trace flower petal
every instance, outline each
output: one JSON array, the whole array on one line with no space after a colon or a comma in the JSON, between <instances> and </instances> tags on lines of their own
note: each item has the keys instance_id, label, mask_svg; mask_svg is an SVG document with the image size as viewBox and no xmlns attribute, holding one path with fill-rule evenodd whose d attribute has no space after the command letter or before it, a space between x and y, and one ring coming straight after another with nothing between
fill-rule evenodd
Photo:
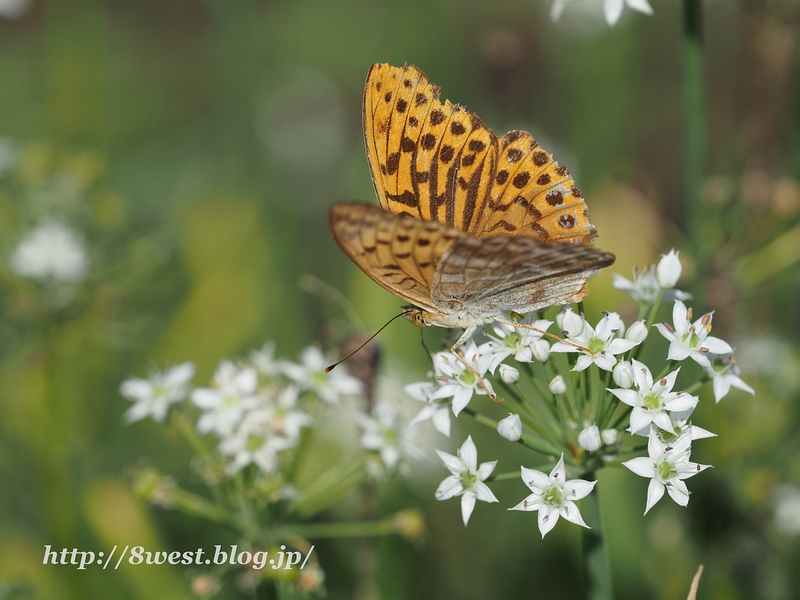
<instances>
[{"instance_id":1,"label":"flower petal","mask_svg":"<svg viewBox=\"0 0 800 600\"><path fill-rule=\"evenodd\" d=\"M461 506L462 518L465 526L467 526L468 522L473 511L476 503L477 498L475 492L468 491L462 495Z\"/></svg>"},{"instance_id":2,"label":"flower petal","mask_svg":"<svg viewBox=\"0 0 800 600\"><path fill-rule=\"evenodd\" d=\"M559 513L558 510L548 505L544 504L539 510L538 517L538 526L543 538L547 533L553 529L557 522L559 517Z\"/></svg>"},{"instance_id":3,"label":"flower petal","mask_svg":"<svg viewBox=\"0 0 800 600\"><path fill-rule=\"evenodd\" d=\"M651 479L651 480L648 486L647 497L647 502L645 514L663 497L666 486L656 479Z\"/></svg>"},{"instance_id":4,"label":"flower petal","mask_svg":"<svg viewBox=\"0 0 800 600\"><path fill-rule=\"evenodd\" d=\"M655 477L656 471L655 465L653 459L646 457L638 457L621 463L634 473L642 477L651 478Z\"/></svg>"},{"instance_id":5,"label":"flower petal","mask_svg":"<svg viewBox=\"0 0 800 600\"><path fill-rule=\"evenodd\" d=\"M460 479L452 475L445 478L440 484L435 493L435 498L440 501L449 499L463 492L463 488L460 482Z\"/></svg>"},{"instance_id":6,"label":"flower petal","mask_svg":"<svg viewBox=\"0 0 800 600\"><path fill-rule=\"evenodd\" d=\"M564 488L567 492L566 496L567 500L578 500L587 496L594 488L597 482L596 481L576 480L570 480L564 483Z\"/></svg>"},{"instance_id":7,"label":"flower petal","mask_svg":"<svg viewBox=\"0 0 800 600\"><path fill-rule=\"evenodd\" d=\"M583 520L579 510L575 503L567 499L558 511L560 516L573 523L589 529L590 528Z\"/></svg>"},{"instance_id":8,"label":"flower petal","mask_svg":"<svg viewBox=\"0 0 800 600\"><path fill-rule=\"evenodd\" d=\"M495 496L491 490L486 484L482 482L478 482L475 487L475 492L477 496L477 499L486 502L498 502L498 500Z\"/></svg>"},{"instance_id":9,"label":"flower petal","mask_svg":"<svg viewBox=\"0 0 800 600\"><path fill-rule=\"evenodd\" d=\"M476 472L478 468L477 465L477 449L470 435L468 437L459 449L459 456L465 467L471 471Z\"/></svg>"}]
</instances>

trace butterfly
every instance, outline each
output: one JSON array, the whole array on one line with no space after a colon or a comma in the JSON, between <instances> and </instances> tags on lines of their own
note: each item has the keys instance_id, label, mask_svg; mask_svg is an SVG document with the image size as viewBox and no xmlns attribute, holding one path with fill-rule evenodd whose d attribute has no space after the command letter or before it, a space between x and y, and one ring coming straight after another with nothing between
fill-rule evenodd
<instances>
[{"instance_id":1,"label":"butterfly","mask_svg":"<svg viewBox=\"0 0 800 600\"><path fill-rule=\"evenodd\" d=\"M366 150L373 183L381 207L353 202L331 206L328 218L333 237L343 251L374 281L411 305L403 314L417 325L465 329L451 349L453 353L481 326L496 321L520 327L507 316L509 311L521 314L581 300L587 293L586 280L598 270L614 263L614 255L591 248L595 233L582 195L565 167L559 166L526 131L511 131L500 139L474 114L455 104L439 102L440 90L415 66L396 67L376 63L369 71L364 92L363 121Z\"/></svg>"}]
</instances>

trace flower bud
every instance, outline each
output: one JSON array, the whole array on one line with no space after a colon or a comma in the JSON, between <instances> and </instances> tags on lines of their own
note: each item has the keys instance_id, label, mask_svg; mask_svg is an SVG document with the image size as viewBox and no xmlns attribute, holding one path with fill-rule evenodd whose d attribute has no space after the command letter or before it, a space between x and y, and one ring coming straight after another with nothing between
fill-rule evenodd
<instances>
[{"instance_id":1,"label":"flower bud","mask_svg":"<svg viewBox=\"0 0 800 600\"><path fill-rule=\"evenodd\" d=\"M609 446L614 445L617 441L619 436L619 432L615 429L606 429L601 432L601 438L604 444Z\"/></svg>"},{"instance_id":2,"label":"flower bud","mask_svg":"<svg viewBox=\"0 0 800 600\"><path fill-rule=\"evenodd\" d=\"M501 364L499 368L500 376L503 381L508 384L516 382L519 379L520 375L519 371L515 368L509 365Z\"/></svg>"},{"instance_id":3,"label":"flower bud","mask_svg":"<svg viewBox=\"0 0 800 600\"><path fill-rule=\"evenodd\" d=\"M596 425L591 425L581 432L578 437L578 444L585 450L591 452L598 450L602 445L602 441L599 429Z\"/></svg>"},{"instance_id":4,"label":"flower bud","mask_svg":"<svg viewBox=\"0 0 800 600\"><path fill-rule=\"evenodd\" d=\"M530 346L535 359L541 362L546 362L550 354L551 345L547 341L543 339L539 339L532 342Z\"/></svg>"},{"instance_id":5,"label":"flower bud","mask_svg":"<svg viewBox=\"0 0 800 600\"><path fill-rule=\"evenodd\" d=\"M669 289L674 287L677 283L681 275L682 267L678 256L678 252L673 249L667 255L663 255L656 268L657 279L659 286L663 289Z\"/></svg>"},{"instance_id":6,"label":"flower bud","mask_svg":"<svg viewBox=\"0 0 800 600\"><path fill-rule=\"evenodd\" d=\"M632 324L625 333L625 339L637 343L637 344L643 342L646 338L648 334L648 328L644 320L639 320Z\"/></svg>"},{"instance_id":7,"label":"flower bud","mask_svg":"<svg viewBox=\"0 0 800 600\"><path fill-rule=\"evenodd\" d=\"M627 361L621 361L615 365L613 369L613 379L616 385L622 388L628 389L634 384L634 372L631 363Z\"/></svg>"},{"instance_id":8,"label":"flower bud","mask_svg":"<svg viewBox=\"0 0 800 600\"><path fill-rule=\"evenodd\" d=\"M583 318L573 311L571 306L567 305L562 308L556 317L556 322L560 331L566 331L570 337L578 336L582 332L584 324Z\"/></svg>"},{"instance_id":9,"label":"flower bud","mask_svg":"<svg viewBox=\"0 0 800 600\"><path fill-rule=\"evenodd\" d=\"M522 424L519 415L515 414L508 414L510 415L497 423L497 430L501 437L514 443L520 439L522 432Z\"/></svg>"},{"instance_id":10,"label":"flower bud","mask_svg":"<svg viewBox=\"0 0 800 600\"><path fill-rule=\"evenodd\" d=\"M567 389L566 383L561 375L557 375L549 384L549 391L555 395L560 395L566 393Z\"/></svg>"}]
</instances>

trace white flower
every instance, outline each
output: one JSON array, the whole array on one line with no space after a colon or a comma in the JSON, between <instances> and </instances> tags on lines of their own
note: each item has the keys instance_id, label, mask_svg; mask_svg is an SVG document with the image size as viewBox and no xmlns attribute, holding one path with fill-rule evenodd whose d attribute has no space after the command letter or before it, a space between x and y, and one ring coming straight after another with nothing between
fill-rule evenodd
<instances>
[{"instance_id":1,"label":"white flower","mask_svg":"<svg viewBox=\"0 0 800 600\"><path fill-rule=\"evenodd\" d=\"M292 447L299 439L302 428L310 426L313 420L310 415L297 407L299 395L298 389L294 385L290 385L278 392L277 397L268 399L268 407L272 412L269 429L271 435L286 437Z\"/></svg>"},{"instance_id":2,"label":"white flower","mask_svg":"<svg viewBox=\"0 0 800 600\"><path fill-rule=\"evenodd\" d=\"M622 329L621 319L617 313L607 313L598 324L596 330L586 322L585 318L579 335L568 334L568 343L564 341L558 342L552 346L551 352L581 352L582 355L578 359L573 371L583 371L593 363L603 370L611 371L617 361L615 355L626 352L638 344L638 342L617 337L617 333Z\"/></svg>"},{"instance_id":3,"label":"white flower","mask_svg":"<svg viewBox=\"0 0 800 600\"><path fill-rule=\"evenodd\" d=\"M20 277L39 280L51 280L59 282L79 282L86 278L89 272L89 261L83 241L80 236L64 223L49 217L44 220L24 237L13 250L10 261L11 269Z\"/></svg>"},{"instance_id":4,"label":"white flower","mask_svg":"<svg viewBox=\"0 0 800 600\"><path fill-rule=\"evenodd\" d=\"M11 19L21 18L28 9L30 4L30 0L0 0L0 17Z\"/></svg>"},{"instance_id":5,"label":"white flower","mask_svg":"<svg viewBox=\"0 0 800 600\"><path fill-rule=\"evenodd\" d=\"M657 437L652 431L648 443L648 451L649 457L640 457L621 463L637 475L651 479L648 489L645 514L663 497L665 489L673 500L681 506L687 506L689 499L689 492L683 480L687 479L704 470L710 466L690 462L691 442L691 435L684 435L668 446Z\"/></svg>"},{"instance_id":6,"label":"white flower","mask_svg":"<svg viewBox=\"0 0 800 600\"><path fill-rule=\"evenodd\" d=\"M522 424L519 415L515 414L509 414L507 417L499 421L496 428L500 436L507 440L514 442L518 441L521 437L522 431Z\"/></svg>"},{"instance_id":7,"label":"white flower","mask_svg":"<svg viewBox=\"0 0 800 600\"><path fill-rule=\"evenodd\" d=\"M629 431L638 432L648 428L651 423L662 429L671 433L675 433L672 422L666 411L677 412L693 409L698 402L698 398L684 392L671 392L680 369L674 371L655 383L650 370L642 363L633 358L632 363L636 390L626 389L607 389L611 393L624 403L632 407Z\"/></svg>"},{"instance_id":8,"label":"white flower","mask_svg":"<svg viewBox=\"0 0 800 600\"><path fill-rule=\"evenodd\" d=\"M120 387L121 395L135 403L125 412L124 419L128 422L134 422L149 416L158 422L163 422L170 406L186 398L189 391L189 383L195 372L195 365L189 361L167 369L163 373L158 371L151 373L148 379L132 378L123 382Z\"/></svg>"},{"instance_id":9,"label":"white flower","mask_svg":"<svg viewBox=\"0 0 800 600\"><path fill-rule=\"evenodd\" d=\"M450 407L451 403L449 398L433 398L432 395L436 388L434 384L430 382L419 382L406 385L404 389L408 395L417 400L427 403L409 423L409 427L421 422L431 419L433 425L436 430L449 437L451 424L450 417Z\"/></svg>"},{"instance_id":10,"label":"white flower","mask_svg":"<svg viewBox=\"0 0 800 600\"><path fill-rule=\"evenodd\" d=\"M342 364L327 374L324 368L329 364L322 352L317 348L312 346L304 349L301 355L301 364L284 361L280 364L286 376L295 381L301 390L309 390L315 393L319 398L328 403L337 403L342 396L359 394L363 387L361 381L347 373Z\"/></svg>"},{"instance_id":11,"label":"white flower","mask_svg":"<svg viewBox=\"0 0 800 600\"><path fill-rule=\"evenodd\" d=\"M473 511L477 499L487 502L499 502L484 481L494 471L497 461L487 462L477 465L477 450L470 435L458 451L458 457L438 450L436 451L445 467L452 473L441 482L435 494L436 499L441 501L457 496L462 495L461 508L463 521L466 526Z\"/></svg>"},{"instance_id":12,"label":"white flower","mask_svg":"<svg viewBox=\"0 0 800 600\"><path fill-rule=\"evenodd\" d=\"M403 456L420 456L420 451L412 442L409 435L409 431L396 409L391 405L385 402L378 402L370 415L356 413L354 419L363 432L360 439L361 446L365 449L379 454L385 470L390 471L396 470Z\"/></svg>"},{"instance_id":13,"label":"white flower","mask_svg":"<svg viewBox=\"0 0 800 600\"><path fill-rule=\"evenodd\" d=\"M592 491L596 483L583 480L573 480L565 481L565 468L562 454L549 476L542 472L535 470L521 467L521 476L523 481L533 493L517 505L509 510L538 511L538 526L543 538L554 527L560 516L578 525L588 528L574 502L585 497Z\"/></svg>"},{"instance_id":14,"label":"white flower","mask_svg":"<svg viewBox=\"0 0 800 600\"><path fill-rule=\"evenodd\" d=\"M453 398L452 405L453 412L456 417L468 404L474 394L487 395L486 386L490 392L494 393L490 382L485 379L480 379L454 355L448 352L439 352L433 357L434 369L438 380L443 383L431 394L431 399ZM470 341L462 347L464 352L464 360L478 373L482 375L487 371L492 356L479 354L474 342Z\"/></svg>"},{"instance_id":15,"label":"white flower","mask_svg":"<svg viewBox=\"0 0 800 600\"><path fill-rule=\"evenodd\" d=\"M651 16L653 12L647 0L603 0L603 11L606 21L610 26L614 26L618 21L622 13L623 9L626 5L630 8L637 11ZM560 17L567 5L575 0L553 0L550 12L550 16L553 21L557 21Z\"/></svg>"},{"instance_id":16,"label":"white flower","mask_svg":"<svg viewBox=\"0 0 800 600\"><path fill-rule=\"evenodd\" d=\"M222 455L234 457L228 468L229 473L235 473L250 464L254 464L263 472L267 474L276 472L278 461L278 453L294 446L295 442L283 436L272 435L271 426L274 420L274 412L267 407L249 411L234 430L225 436L217 448Z\"/></svg>"},{"instance_id":17,"label":"white flower","mask_svg":"<svg viewBox=\"0 0 800 600\"><path fill-rule=\"evenodd\" d=\"M629 388L633 385L634 377L633 367L629 361L621 361L615 365L612 372L612 376L615 384L621 388Z\"/></svg>"},{"instance_id":18,"label":"white flower","mask_svg":"<svg viewBox=\"0 0 800 600\"><path fill-rule=\"evenodd\" d=\"M580 432L578 436L578 443L580 447L589 452L593 452L599 449L603 443L599 428L594 423Z\"/></svg>"},{"instance_id":19,"label":"white flower","mask_svg":"<svg viewBox=\"0 0 800 600\"><path fill-rule=\"evenodd\" d=\"M545 361L549 355L550 345L546 340L542 339L543 333L527 329L513 327L502 323L494 323L493 328L495 335L487 334L491 341L483 344L478 348L478 353L492 357L488 369L493 374L501 362L512 355L518 362L532 362L534 356L543 357ZM524 322L535 328L545 332L552 325L552 321L544 320L538 320L531 323Z\"/></svg>"},{"instance_id":20,"label":"white flower","mask_svg":"<svg viewBox=\"0 0 800 600\"><path fill-rule=\"evenodd\" d=\"M800 489L792 485L784 484L779 486L775 489L774 496L774 514L775 524L778 530L782 533L795 535L800 534Z\"/></svg>"},{"instance_id":21,"label":"white flower","mask_svg":"<svg viewBox=\"0 0 800 600\"><path fill-rule=\"evenodd\" d=\"M260 375L264 375L268 378L272 378L276 377L280 374L282 363L275 359L275 342L270 340L264 343L261 349L252 351L249 356L250 360Z\"/></svg>"},{"instance_id":22,"label":"white flower","mask_svg":"<svg viewBox=\"0 0 800 600\"><path fill-rule=\"evenodd\" d=\"M707 354L711 353L721 355L733 353L733 348L726 342L718 338L708 335L711 330L712 313L707 313L693 324L691 323L692 311L686 308L682 302L676 301L673 308L673 327L666 323L655 324L659 331L670 343L668 359L680 361L690 357L698 363L701 367L710 368L711 364Z\"/></svg>"},{"instance_id":23,"label":"white flower","mask_svg":"<svg viewBox=\"0 0 800 600\"><path fill-rule=\"evenodd\" d=\"M610 446L615 445L619 438L619 432L615 429L606 429L601 432L601 438L604 444Z\"/></svg>"},{"instance_id":24,"label":"white flower","mask_svg":"<svg viewBox=\"0 0 800 600\"><path fill-rule=\"evenodd\" d=\"M656 276L660 288L667 290L674 287L680 278L682 271L682 266L678 257L678 252L673 249L666 255L663 255L656 267Z\"/></svg>"},{"instance_id":25,"label":"white flower","mask_svg":"<svg viewBox=\"0 0 800 600\"><path fill-rule=\"evenodd\" d=\"M716 437L717 435L703 428L693 424L690 420L690 416L694 410L694 406L683 411L673 412L669 414L674 433L670 433L653 425L644 429L632 433L645 437L649 437L653 431L658 435L662 442L668 444L685 434L689 435L692 441L705 438Z\"/></svg>"},{"instance_id":26,"label":"white flower","mask_svg":"<svg viewBox=\"0 0 800 600\"><path fill-rule=\"evenodd\" d=\"M739 377L740 370L732 355L723 359L723 369L717 370L712 367L704 369L713 379L712 383L715 397L717 403L729 393L731 387L737 388L755 396L755 390Z\"/></svg>"},{"instance_id":27,"label":"white flower","mask_svg":"<svg viewBox=\"0 0 800 600\"><path fill-rule=\"evenodd\" d=\"M519 380L520 375L519 370L514 367L505 364L501 364L499 370L500 376L502 381L508 384L514 383Z\"/></svg>"},{"instance_id":28,"label":"white flower","mask_svg":"<svg viewBox=\"0 0 800 600\"><path fill-rule=\"evenodd\" d=\"M561 375L557 375L550 382L548 387L551 393L555 395L560 395L566 393L567 389L566 383Z\"/></svg>"},{"instance_id":29,"label":"white flower","mask_svg":"<svg viewBox=\"0 0 800 600\"><path fill-rule=\"evenodd\" d=\"M238 368L231 361L225 360L220 363L214 374L212 382L213 387L193 389L190 400L204 412L197 421L197 431L202 434L211 432L220 437L228 435L239 422L247 411L263 404L262 400L256 395L257 377L255 370L249 367Z\"/></svg>"},{"instance_id":30,"label":"white flower","mask_svg":"<svg viewBox=\"0 0 800 600\"><path fill-rule=\"evenodd\" d=\"M692 298L691 294L686 293L671 286L663 287L660 282L667 283L676 273L675 261L677 261L678 277L680 276L680 263L677 259L677 254L674 250L662 258L657 266L650 266L641 272L635 267L633 274L633 282L616 273L613 274L613 287L630 295L641 303L648 304L654 303L659 294L663 291L663 297L664 301L681 300L687 300ZM663 276L660 278L658 272L659 266Z\"/></svg>"}]
</instances>

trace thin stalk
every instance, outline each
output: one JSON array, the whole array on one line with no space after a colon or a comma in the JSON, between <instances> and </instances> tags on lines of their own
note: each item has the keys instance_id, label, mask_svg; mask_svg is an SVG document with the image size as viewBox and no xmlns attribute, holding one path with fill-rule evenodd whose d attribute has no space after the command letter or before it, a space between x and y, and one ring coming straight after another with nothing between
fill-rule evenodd
<instances>
[{"instance_id":1,"label":"thin stalk","mask_svg":"<svg viewBox=\"0 0 800 600\"><path fill-rule=\"evenodd\" d=\"M523 435L517 442L526 447L539 453L546 455L559 456L562 451L551 443L545 440L541 440ZM497 422L490 418L477 412L473 409L469 407L465 407L462 412L471 416L478 422L486 426L496 430L497 426Z\"/></svg>"},{"instance_id":2,"label":"thin stalk","mask_svg":"<svg viewBox=\"0 0 800 600\"><path fill-rule=\"evenodd\" d=\"M586 521L592 529L582 529L582 545L584 568L584 577L585 599L590 600L613 600L614 596L611 569L606 545L603 536L602 520L600 510L600 496L597 487L583 500L582 511ZM595 480L595 473L589 473L584 476L586 480Z\"/></svg>"},{"instance_id":3,"label":"thin stalk","mask_svg":"<svg viewBox=\"0 0 800 600\"><path fill-rule=\"evenodd\" d=\"M684 128L684 194L686 225L688 235L694 247L698 265L699 274L702 276L708 252L703 241L704 209L701 195L702 181L705 167L706 149L706 123L703 66L703 0L683 0L683 51L682 88Z\"/></svg>"}]
</instances>

